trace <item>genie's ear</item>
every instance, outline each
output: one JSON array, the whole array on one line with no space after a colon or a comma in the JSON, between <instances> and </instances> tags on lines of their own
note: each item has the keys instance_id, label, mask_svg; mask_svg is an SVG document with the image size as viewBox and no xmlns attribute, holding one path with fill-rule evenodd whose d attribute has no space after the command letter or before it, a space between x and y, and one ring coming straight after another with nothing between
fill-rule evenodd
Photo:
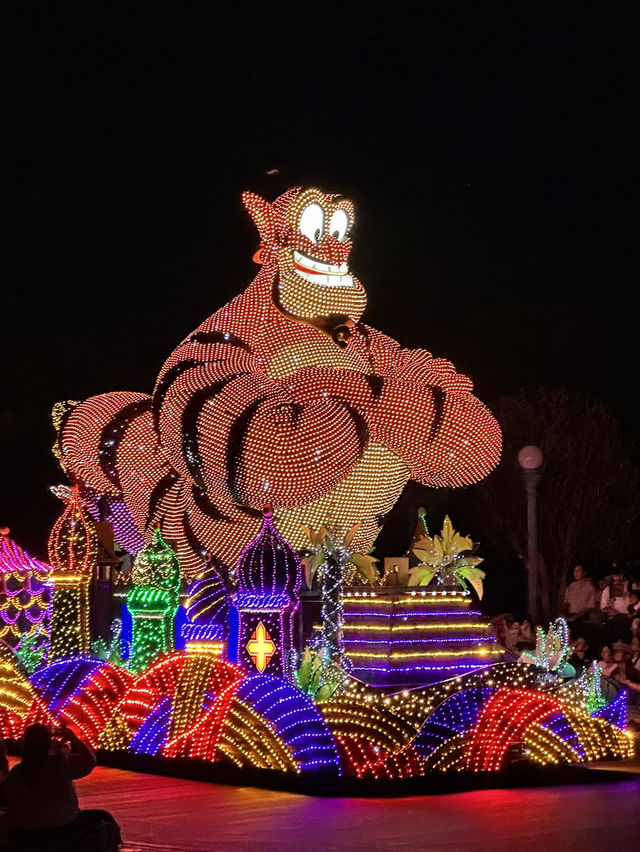
<instances>
[{"instance_id":1,"label":"genie's ear","mask_svg":"<svg viewBox=\"0 0 640 852\"><path fill-rule=\"evenodd\" d=\"M242 192L242 201L258 229L261 245L268 248L273 242L275 238L275 215L271 204L267 201L258 195L248 191Z\"/></svg>"}]
</instances>

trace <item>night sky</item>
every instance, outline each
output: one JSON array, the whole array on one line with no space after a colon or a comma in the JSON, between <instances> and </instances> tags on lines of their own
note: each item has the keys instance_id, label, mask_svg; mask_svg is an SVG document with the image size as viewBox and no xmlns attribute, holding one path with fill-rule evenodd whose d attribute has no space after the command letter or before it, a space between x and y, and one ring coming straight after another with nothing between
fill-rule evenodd
<instances>
[{"instance_id":1,"label":"night sky","mask_svg":"<svg viewBox=\"0 0 640 852\"><path fill-rule=\"evenodd\" d=\"M4 190L5 271L2 289L2 374L0 523L8 524L19 542L40 556L60 504L47 488L64 480L52 454L51 404L116 389L150 392L163 361L185 335L248 284L257 269L251 259L258 237L239 199L244 188L275 196L289 185L311 184L352 197L358 217L351 265L369 294L365 321L412 347L425 347L473 377L479 397L488 403L526 384L543 384L584 390L605 401L633 442L640 413L637 317L630 303L637 285L638 137L635 128L638 84L637 7L600 3L413 4L390 3L381 15L373 3L280 5L209 4L133 2L122 4L25 4L5 25Z\"/></svg>"}]
</instances>

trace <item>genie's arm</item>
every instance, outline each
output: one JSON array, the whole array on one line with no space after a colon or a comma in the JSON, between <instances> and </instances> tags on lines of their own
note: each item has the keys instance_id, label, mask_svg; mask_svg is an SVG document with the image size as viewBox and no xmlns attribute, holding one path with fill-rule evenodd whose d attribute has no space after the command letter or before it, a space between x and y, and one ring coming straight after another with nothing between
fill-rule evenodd
<instances>
[{"instance_id":1,"label":"genie's arm","mask_svg":"<svg viewBox=\"0 0 640 852\"><path fill-rule=\"evenodd\" d=\"M499 461L501 448L501 430L494 417L472 393L473 385L469 378L457 372L449 361L435 358L425 350L405 350L393 339L360 323L352 344L367 355L376 379L376 396L368 416L371 437L397 451L409 468L411 477L427 485L439 487L464 485L477 481L487 475Z\"/></svg>"}]
</instances>

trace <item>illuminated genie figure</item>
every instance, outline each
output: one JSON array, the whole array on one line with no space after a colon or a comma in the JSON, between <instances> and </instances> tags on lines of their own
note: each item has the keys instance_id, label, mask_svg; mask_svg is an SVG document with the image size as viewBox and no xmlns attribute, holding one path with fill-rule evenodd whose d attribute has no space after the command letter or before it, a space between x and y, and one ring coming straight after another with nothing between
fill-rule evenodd
<instances>
[{"instance_id":1,"label":"illuminated genie figure","mask_svg":"<svg viewBox=\"0 0 640 852\"><path fill-rule=\"evenodd\" d=\"M468 485L486 476L500 459L501 431L493 416L472 393L472 380L456 372L452 364L423 350L403 350L396 341L360 321L366 304L365 290L348 265L355 211L350 200L312 188L293 188L271 203L252 193L244 193L243 201L258 228L261 246L255 256L262 268L247 289L211 316L176 348L161 370L152 395L130 392L107 393L58 409L59 431L56 449L69 476L82 484L86 501L105 519L113 519L117 539L124 548L137 551L159 523L165 536L176 542L184 576L193 577L201 568L207 551L224 567L235 566L242 548L259 533L264 505L272 504L280 532L297 549L306 545L300 526L327 523L345 530L357 521L362 522L352 547L366 552L409 478L434 487Z\"/></svg>"}]
</instances>

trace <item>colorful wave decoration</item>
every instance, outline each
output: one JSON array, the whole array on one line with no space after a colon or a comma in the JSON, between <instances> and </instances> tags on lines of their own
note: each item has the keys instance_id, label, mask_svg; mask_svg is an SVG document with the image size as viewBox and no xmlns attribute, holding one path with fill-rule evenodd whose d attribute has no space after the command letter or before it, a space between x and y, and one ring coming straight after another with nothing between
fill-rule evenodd
<instances>
[{"instance_id":1,"label":"colorful wave decoration","mask_svg":"<svg viewBox=\"0 0 640 852\"><path fill-rule=\"evenodd\" d=\"M496 668L424 689L389 695L358 683L326 702L316 704L286 679L275 675L247 675L240 667L211 654L171 652L136 677L122 667L84 657L61 660L37 670L29 679L10 649L0 648L0 732L6 737L19 737L27 724L36 721L74 726L95 748L169 757L177 757L287 773L325 772L375 780L408 778L431 772L462 771L481 773L502 771L514 761L545 765L628 757L633 754L633 738L626 729L626 695L622 695L590 715L578 696L570 699L567 691L536 688L511 674L511 681Z\"/></svg>"}]
</instances>

